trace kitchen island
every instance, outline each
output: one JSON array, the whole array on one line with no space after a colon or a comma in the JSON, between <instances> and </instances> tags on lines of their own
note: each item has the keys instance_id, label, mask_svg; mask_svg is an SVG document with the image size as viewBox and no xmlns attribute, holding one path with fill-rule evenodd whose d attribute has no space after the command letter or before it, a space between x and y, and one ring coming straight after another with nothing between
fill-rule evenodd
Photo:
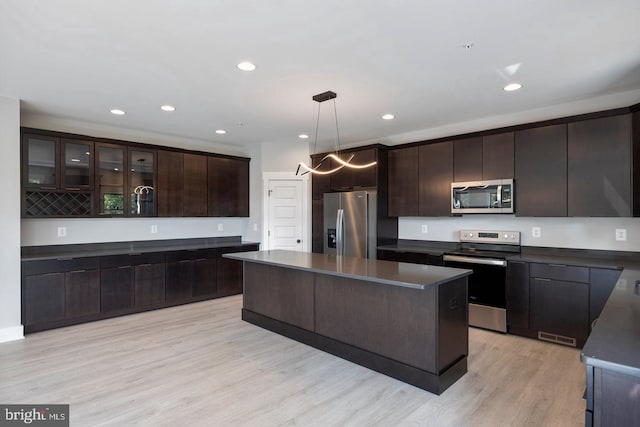
<instances>
[{"instance_id":1,"label":"kitchen island","mask_svg":"<svg viewBox=\"0 0 640 427\"><path fill-rule=\"evenodd\" d=\"M467 277L472 271L452 268L279 250L227 254L222 256L244 262L244 288L242 318L246 321L395 378L439 395L467 372L468 330Z\"/></svg>"}]
</instances>

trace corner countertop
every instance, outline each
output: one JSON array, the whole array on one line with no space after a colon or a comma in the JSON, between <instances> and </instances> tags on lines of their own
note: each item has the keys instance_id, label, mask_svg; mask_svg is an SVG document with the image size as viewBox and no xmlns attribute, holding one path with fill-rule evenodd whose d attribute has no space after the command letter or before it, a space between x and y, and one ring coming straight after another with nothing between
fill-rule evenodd
<instances>
[{"instance_id":1,"label":"corner countertop","mask_svg":"<svg viewBox=\"0 0 640 427\"><path fill-rule=\"evenodd\" d=\"M581 359L584 364L600 368L613 370L629 375L640 376L640 263L626 265L602 311L581 353Z\"/></svg>"},{"instance_id":2,"label":"corner countertop","mask_svg":"<svg viewBox=\"0 0 640 427\"><path fill-rule=\"evenodd\" d=\"M310 253L281 250L271 250L269 251L243 252L223 255L223 257L242 261L278 266L348 278L363 280L395 286L398 286L421 290L440 285L471 274L471 270L378 260Z\"/></svg>"},{"instance_id":3,"label":"corner countertop","mask_svg":"<svg viewBox=\"0 0 640 427\"><path fill-rule=\"evenodd\" d=\"M63 258L72 258L95 257L115 255L134 255L145 253L191 250L225 248L240 246L259 245L258 242L242 241L239 236L160 240L80 244L39 246L26 246L21 248L21 261L39 261Z\"/></svg>"}]
</instances>

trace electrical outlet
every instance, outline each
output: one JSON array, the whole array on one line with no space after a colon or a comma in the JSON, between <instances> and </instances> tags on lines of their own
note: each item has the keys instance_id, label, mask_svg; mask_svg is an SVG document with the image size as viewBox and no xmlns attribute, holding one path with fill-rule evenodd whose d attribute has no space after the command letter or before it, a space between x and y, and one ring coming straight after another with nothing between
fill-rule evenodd
<instances>
[{"instance_id":1,"label":"electrical outlet","mask_svg":"<svg viewBox=\"0 0 640 427\"><path fill-rule=\"evenodd\" d=\"M615 232L615 237L616 241L626 241L627 239L627 230L625 229L616 229Z\"/></svg>"},{"instance_id":2,"label":"electrical outlet","mask_svg":"<svg viewBox=\"0 0 640 427\"><path fill-rule=\"evenodd\" d=\"M428 225L426 224L422 224L421 228L421 232L424 234L428 233Z\"/></svg>"},{"instance_id":3,"label":"electrical outlet","mask_svg":"<svg viewBox=\"0 0 640 427\"><path fill-rule=\"evenodd\" d=\"M58 237L66 237L66 233L67 231L66 227L58 227L57 231L58 235Z\"/></svg>"},{"instance_id":4,"label":"electrical outlet","mask_svg":"<svg viewBox=\"0 0 640 427\"><path fill-rule=\"evenodd\" d=\"M541 228L539 227L532 227L532 232L531 230L532 236L532 237L536 238L540 238L541 236Z\"/></svg>"},{"instance_id":5,"label":"electrical outlet","mask_svg":"<svg viewBox=\"0 0 640 427\"><path fill-rule=\"evenodd\" d=\"M151 230L150 230L152 234L154 234L158 233L158 226L154 224L152 225L151 226Z\"/></svg>"},{"instance_id":6,"label":"electrical outlet","mask_svg":"<svg viewBox=\"0 0 640 427\"><path fill-rule=\"evenodd\" d=\"M223 224L221 223L220 222L217 226L217 230L219 231L223 231Z\"/></svg>"},{"instance_id":7,"label":"electrical outlet","mask_svg":"<svg viewBox=\"0 0 640 427\"><path fill-rule=\"evenodd\" d=\"M253 231L258 231L258 226L255 222L253 225Z\"/></svg>"}]
</instances>

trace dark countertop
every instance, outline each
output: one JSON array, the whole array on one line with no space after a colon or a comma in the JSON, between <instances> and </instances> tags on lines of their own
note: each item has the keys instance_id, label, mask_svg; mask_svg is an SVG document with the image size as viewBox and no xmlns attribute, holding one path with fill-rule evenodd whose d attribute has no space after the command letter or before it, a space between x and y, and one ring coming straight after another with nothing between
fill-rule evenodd
<instances>
[{"instance_id":1,"label":"dark countertop","mask_svg":"<svg viewBox=\"0 0 640 427\"><path fill-rule=\"evenodd\" d=\"M80 244L40 246L27 246L21 248L21 261L36 261L63 258L73 258L118 255L131 255L143 253L190 250L224 248L260 244L256 242L242 241L240 236L161 240Z\"/></svg>"},{"instance_id":2,"label":"dark countertop","mask_svg":"<svg viewBox=\"0 0 640 427\"><path fill-rule=\"evenodd\" d=\"M247 252L222 255L226 258L277 266L281 266L295 269L386 284L396 286L406 287L420 290L439 285L464 276L470 275L473 271L469 270L435 266L348 257L339 257L331 255L279 250Z\"/></svg>"}]
</instances>

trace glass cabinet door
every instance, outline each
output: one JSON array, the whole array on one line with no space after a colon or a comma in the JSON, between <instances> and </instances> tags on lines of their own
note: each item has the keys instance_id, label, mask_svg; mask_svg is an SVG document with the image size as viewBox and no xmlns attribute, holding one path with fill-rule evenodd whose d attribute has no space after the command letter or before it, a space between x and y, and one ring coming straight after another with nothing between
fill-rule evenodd
<instances>
[{"instance_id":1,"label":"glass cabinet door","mask_svg":"<svg viewBox=\"0 0 640 427\"><path fill-rule=\"evenodd\" d=\"M124 215L125 210L124 201L124 176L125 147L96 144L97 166L97 176L96 181L98 205L97 211L99 215Z\"/></svg>"},{"instance_id":2,"label":"glass cabinet door","mask_svg":"<svg viewBox=\"0 0 640 427\"><path fill-rule=\"evenodd\" d=\"M36 187L44 189L55 190L58 186L57 164L58 148L58 138L35 135L25 135L26 142L24 152L24 156L26 160L24 179L25 186Z\"/></svg>"},{"instance_id":3,"label":"glass cabinet door","mask_svg":"<svg viewBox=\"0 0 640 427\"><path fill-rule=\"evenodd\" d=\"M155 151L149 150L140 150L129 148L129 194L130 198L129 213L130 216L155 216L154 190L155 186Z\"/></svg>"},{"instance_id":4,"label":"glass cabinet door","mask_svg":"<svg viewBox=\"0 0 640 427\"><path fill-rule=\"evenodd\" d=\"M80 141L62 140L63 156L63 162L62 187L67 190L78 190L89 189L93 187L92 176L93 143L90 141Z\"/></svg>"}]
</instances>

